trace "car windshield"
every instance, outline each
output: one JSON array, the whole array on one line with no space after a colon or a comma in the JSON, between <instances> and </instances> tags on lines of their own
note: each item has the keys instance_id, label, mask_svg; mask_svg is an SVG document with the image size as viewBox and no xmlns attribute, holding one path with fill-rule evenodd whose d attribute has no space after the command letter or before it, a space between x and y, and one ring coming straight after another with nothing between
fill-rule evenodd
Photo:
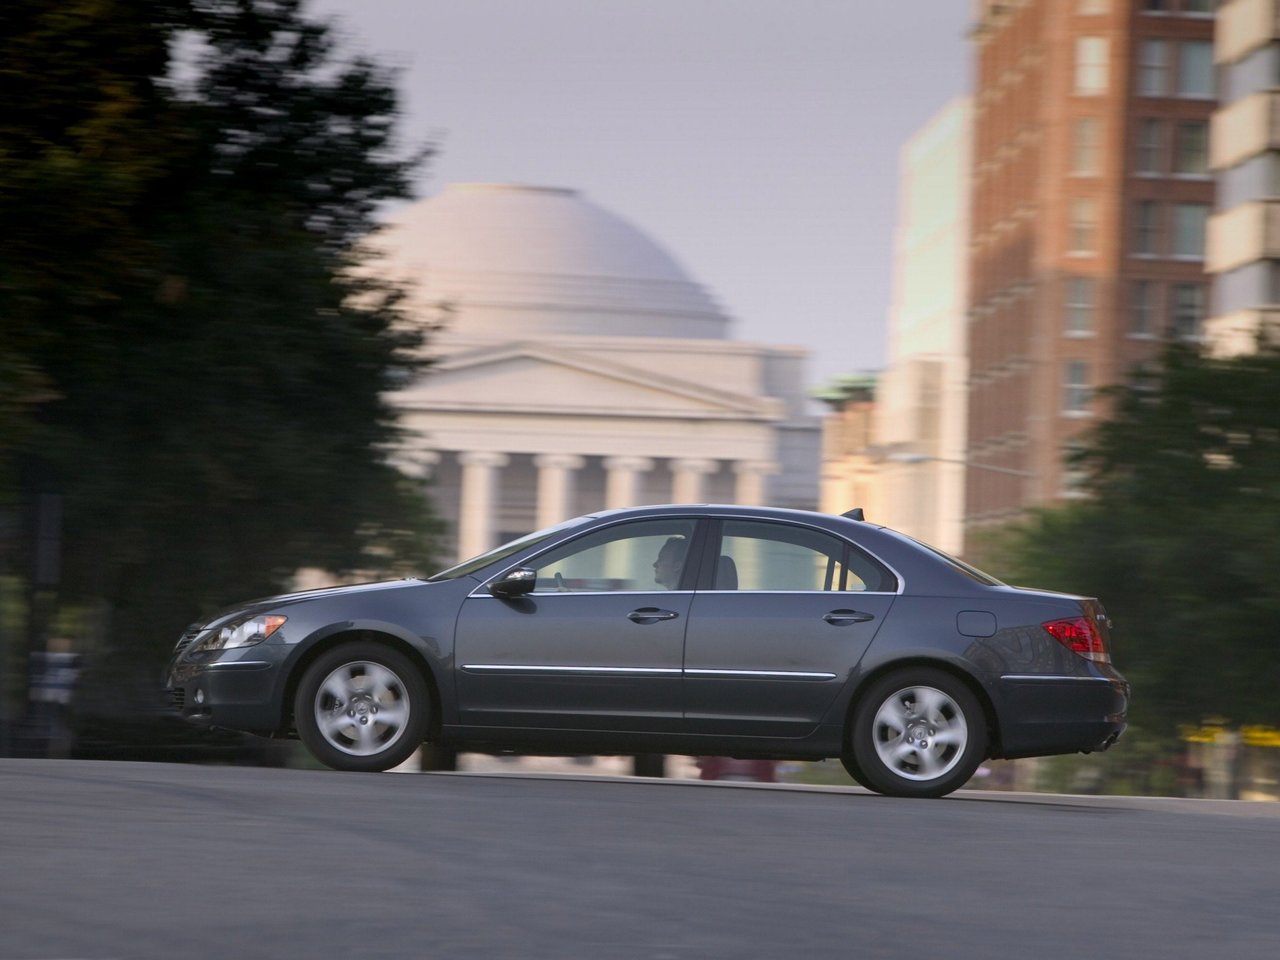
<instances>
[{"instance_id":1,"label":"car windshield","mask_svg":"<svg viewBox=\"0 0 1280 960\"><path fill-rule=\"evenodd\" d=\"M964 575L978 582L988 586L1004 586L1003 582L992 576L936 547L897 531L887 530L885 531L912 543L927 551Z\"/></svg>"},{"instance_id":2,"label":"car windshield","mask_svg":"<svg viewBox=\"0 0 1280 960\"><path fill-rule=\"evenodd\" d=\"M506 543L482 554L439 572L427 578L428 582L451 580L466 576L517 553L526 548L544 541L561 532L585 523L590 517L578 517L526 535Z\"/></svg>"}]
</instances>

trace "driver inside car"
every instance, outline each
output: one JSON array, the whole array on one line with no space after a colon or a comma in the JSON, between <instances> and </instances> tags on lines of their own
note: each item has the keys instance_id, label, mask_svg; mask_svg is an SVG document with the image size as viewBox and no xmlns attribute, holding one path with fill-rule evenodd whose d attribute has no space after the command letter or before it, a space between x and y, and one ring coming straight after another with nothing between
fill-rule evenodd
<instances>
[{"instance_id":1,"label":"driver inside car","mask_svg":"<svg viewBox=\"0 0 1280 960\"><path fill-rule=\"evenodd\" d=\"M675 590L679 584L688 548L687 538L677 536L669 538L663 545L653 565L655 582L669 590Z\"/></svg>"}]
</instances>

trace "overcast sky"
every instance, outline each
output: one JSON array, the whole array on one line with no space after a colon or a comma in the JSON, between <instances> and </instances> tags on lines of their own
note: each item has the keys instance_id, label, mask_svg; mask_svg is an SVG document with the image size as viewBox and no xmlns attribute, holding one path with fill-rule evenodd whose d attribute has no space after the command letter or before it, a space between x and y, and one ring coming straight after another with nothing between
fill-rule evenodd
<instances>
[{"instance_id":1,"label":"overcast sky","mask_svg":"<svg viewBox=\"0 0 1280 960\"><path fill-rule=\"evenodd\" d=\"M337 18L348 47L400 68L409 140L438 139L442 150L423 175L418 194L428 197L452 182L499 181L570 187L638 227L667 249L734 319L732 335L739 339L806 346L811 352L808 376L814 384L842 372L883 367L890 296L899 148L948 101L967 92L970 77L969 0L312 0L312 12Z\"/></svg>"}]
</instances>

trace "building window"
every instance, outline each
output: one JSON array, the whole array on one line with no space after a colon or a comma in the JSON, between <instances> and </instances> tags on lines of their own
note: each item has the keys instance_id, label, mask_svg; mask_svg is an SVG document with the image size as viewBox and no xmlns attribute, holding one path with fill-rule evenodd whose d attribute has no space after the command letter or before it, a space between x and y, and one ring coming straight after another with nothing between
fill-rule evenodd
<instances>
[{"instance_id":1,"label":"building window","mask_svg":"<svg viewBox=\"0 0 1280 960\"><path fill-rule=\"evenodd\" d=\"M1143 40L1140 47L1138 69L1138 93L1145 96L1166 96L1168 89L1168 42L1164 40Z\"/></svg>"},{"instance_id":2,"label":"building window","mask_svg":"<svg viewBox=\"0 0 1280 960\"><path fill-rule=\"evenodd\" d=\"M1065 318L1064 331L1069 336L1083 336L1093 333L1096 302L1096 281L1092 278L1075 277L1067 280L1065 294Z\"/></svg>"},{"instance_id":3,"label":"building window","mask_svg":"<svg viewBox=\"0 0 1280 960\"><path fill-rule=\"evenodd\" d=\"M1173 218L1173 246L1172 253L1175 257L1193 259L1204 259L1206 224L1209 208L1208 204L1197 204L1181 203L1174 205Z\"/></svg>"},{"instance_id":4,"label":"building window","mask_svg":"<svg viewBox=\"0 0 1280 960\"><path fill-rule=\"evenodd\" d=\"M1128 315L1129 326L1128 331L1130 336L1140 338L1148 338L1154 335L1156 284L1146 279L1131 282Z\"/></svg>"},{"instance_id":5,"label":"building window","mask_svg":"<svg viewBox=\"0 0 1280 960\"><path fill-rule=\"evenodd\" d=\"M1206 175L1208 171L1208 122L1198 120L1178 123L1174 159L1174 173L1185 175Z\"/></svg>"},{"instance_id":6,"label":"building window","mask_svg":"<svg viewBox=\"0 0 1280 960\"><path fill-rule=\"evenodd\" d=\"M1089 380L1089 365L1087 361L1077 360L1065 361L1063 368L1062 412L1067 415L1083 415L1089 412L1090 387Z\"/></svg>"},{"instance_id":7,"label":"building window","mask_svg":"<svg viewBox=\"0 0 1280 960\"><path fill-rule=\"evenodd\" d=\"M1178 339L1196 339L1201 335L1205 313L1205 284L1175 284L1172 291L1170 335Z\"/></svg>"},{"instance_id":8,"label":"building window","mask_svg":"<svg viewBox=\"0 0 1280 960\"><path fill-rule=\"evenodd\" d=\"M1183 41L1179 48L1179 60L1177 94L1182 97L1211 99L1214 95L1213 41Z\"/></svg>"},{"instance_id":9,"label":"building window","mask_svg":"<svg viewBox=\"0 0 1280 960\"><path fill-rule=\"evenodd\" d=\"M1076 42L1075 95L1100 95L1107 90L1108 57L1109 46L1107 38L1097 37L1079 37Z\"/></svg>"},{"instance_id":10,"label":"building window","mask_svg":"<svg viewBox=\"0 0 1280 960\"><path fill-rule=\"evenodd\" d=\"M1142 6L1144 11L1149 12L1169 12L1172 0L1143 0Z\"/></svg>"},{"instance_id":11,"label":"building window","mask_svg":"<svg viewBox=\"0 0 1280 960\"><path fill-rule=\"evenodd\" d=\"M1214 4L1215 0L1183 0L1183 13L1191 15L1207 15L1212 16L1214 12Z\"/></svg>"},{"instance_id":12,"label":"building window","mask_svg":"<svg viewBox=\"0 0 1280 960\"><path fill-rule=\"evenodd\" d=\"M1097 225L1097 202L1091 198L1076 198L1071 201L1068 243L1068 254L1090 254L1095 252Z\"/></svg>"},{"instance_id":13,"label":"building window","mask_svg":"<svg viewBox=\"0 0 1280 960\"><path fill-rule=\"evenodd\" d=\"M1154 201L1140 201L1136 204L1135 215L1134 254L1142 256L1156 256L1159 250L1159 205Z\"/></svg>"},{"instance_id":14,"label":"building window","mask_svg":"<svg viewBox=\"0 0 1280 960\"><path fill-rule=\"evenodd\" d=\"M1144 175L1162 174L1164 170L1164 120L1145 118L1139 121L1137 127L1136 162L1136 173Z\"/></svg>"},{"instance_id":15,"label":"building window","mask_svg":"<svg viewBox=\"0 0 1280 960\"><path fill-rule=\"evenodd\" d=\"M1072 171L1075 176L1094 176L1099 173L1100 159L1100 125L1097 117L1083 117L1075 119L1074 124Z\"/></svg>"},{"instance_id":16,"label":"building window","mask_svg":"<svg viewBox=\"0 0 1280 960\"><path fill-rule=\"evenodd\" d=\"M1089 478L1089 470L1082 461L1082 455L1088 446L1079 440L1067 441L1063 449L1061 481L1061 495L1066 498L1079 498L1085 496L1087 483Z\"/></svg>"}]
</instances>

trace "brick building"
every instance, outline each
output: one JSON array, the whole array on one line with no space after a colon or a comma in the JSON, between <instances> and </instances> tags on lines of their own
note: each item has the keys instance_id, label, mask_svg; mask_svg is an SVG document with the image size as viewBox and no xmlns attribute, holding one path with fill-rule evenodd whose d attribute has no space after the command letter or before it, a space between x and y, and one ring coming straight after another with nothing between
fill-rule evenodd
<instances>
[{"instance_id":1,"label":"brick building","mask_svg":"<svg viewBox=\"0 0 1280 960\"><path fill-rule=\"evenodd\" d=\"M1208 161L1208 120L1215 107L1213 0L979 0L973 34L976 66L968 351L970 367L965 523L968 545L981 529L1012 519L1028 506L1070 498L1076 490L1062 457L1106 409L1097 388L1124 380L1133 366L1152 359L1167 336L1199 337L1206 312L1205 228L1215 192Z\"/></svg>"}]
</instances>

